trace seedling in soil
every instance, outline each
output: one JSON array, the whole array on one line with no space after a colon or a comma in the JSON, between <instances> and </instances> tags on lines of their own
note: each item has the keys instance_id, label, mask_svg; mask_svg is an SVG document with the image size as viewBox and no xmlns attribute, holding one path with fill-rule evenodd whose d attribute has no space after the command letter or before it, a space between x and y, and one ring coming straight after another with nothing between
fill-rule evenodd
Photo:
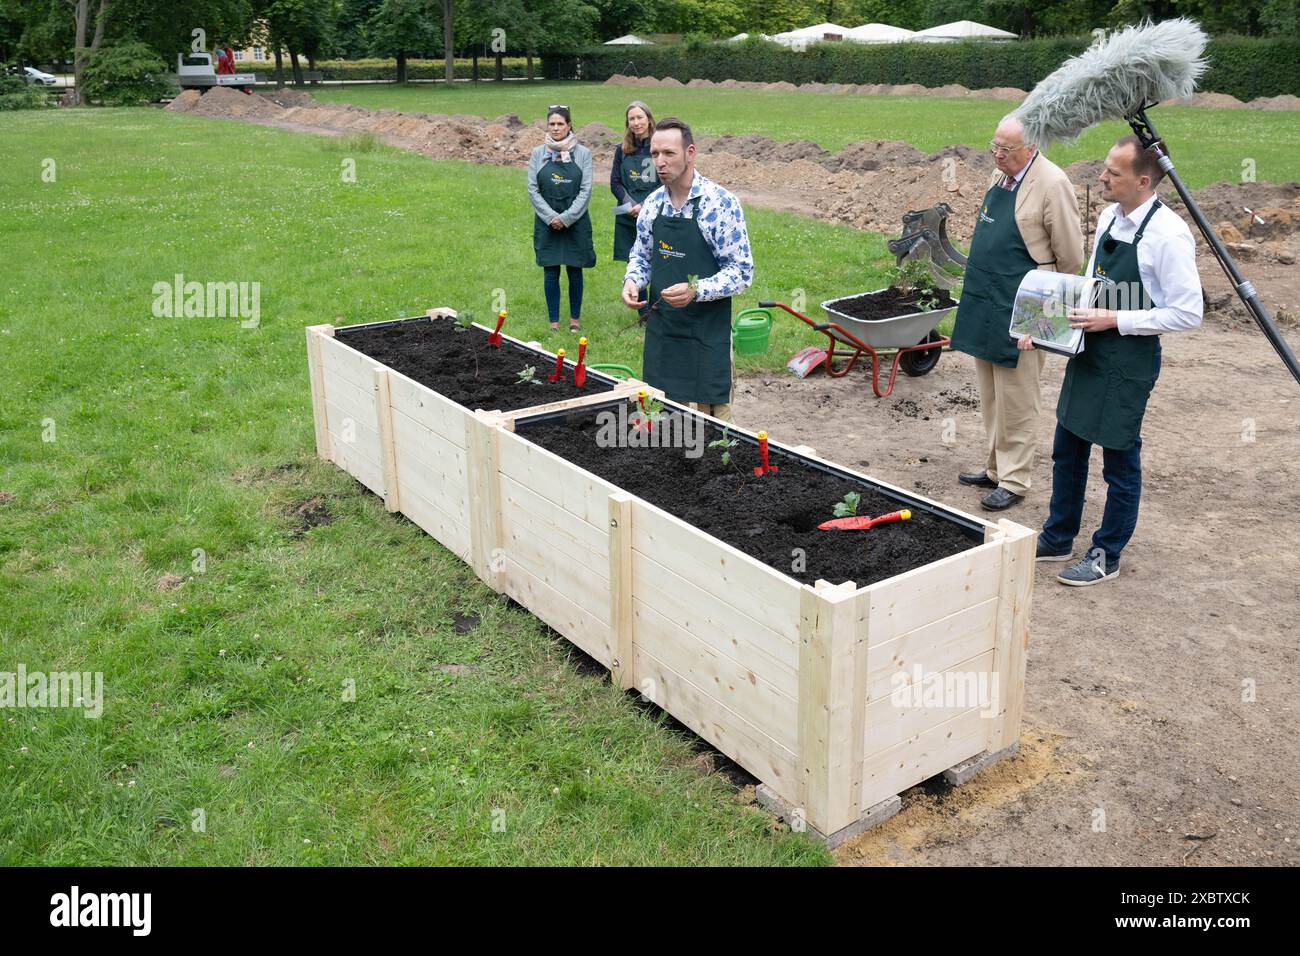
<instances>
[{"instance_id":1,"label":"seedling in soil","mask_svg":"<svg viewBox=\"0 0 1300 956\"><path fill-rule=\"evenodd\" d=\"M588 341L586 337L580 337L579 342L579 351L577 363L574 370L574 383L577 388L581 389L585 382L587 371L584 361Z\"/></svg>"},{"instance_id":2,"label":"seedling in soil","mask_svg":"<svg viewBox=\"0 0 1300 956\"><path fill-rule=\"evenodd\" d=\"M535 377L536 373L536 367L531 365L526 367L518 373L518 384L528 383L536 385L544 384L540 380Z\"/></svg>"},{"instance_id":3,"label":"seedling in soil","mask_svg":"<svg viewBox=\"0 0 1300 956\"><path fill-rule=\"evenodd\" d=\"M761 464L754 468L754 474L760 477L769 472L775 473L779 471L778 467L769 464L768 441L766 431L759 431L757 435L759 446L759 452Z\"/></svg>"},{"instance_id":4,"label":"seedling in soil","mask_svg":"<svg viewBox=\"0 0 1300 956\"><path fill-rule=\"evenodd\" d=\"M909 259L901 266L892 267L888 272L892 286L905 296L914 292L918 294L918 309L923 312L933 311L939 304L938 294L934 288L935 280L929 265L926 261L918 259Z\"/></svg>"},{"instance_id":5,"label":"seedling in soil","mask_svg":"<svg viewBox=\"0 0 1300 956\"><path fill-rule=\"evenodd\" d=\"M860 493L854 492L848 492L841 501L836 503L833 509L833 513L835 517L840 518L852 516L856 516L861 499Z\"/></svg>"},{"instance_id":6,"label":"seedling in soil","mask_svg":"<svg viewBox=\"0 0 1300 956\"><path fill-rule=\"evenodd\" d=\"M731 454L730 449L734 447L738 444L738 440L730 437L728 429L724 427L722 437L708 443L708 448L722 448L721 458L721 462L725 467L731 464Z\"/></svg>"},{"instance_id":7,"label":"seedling in soil","mask_svg":"<svg viewBox=\"0 0 1300 956\"><path fill-rule=\"evenodd\" d=\"M474 321L474 312L466 312L457 316L455 320L457 331L465 331L470 329Z\"/></svg>"},{"instance_id":8,"label":"seedling in soil","mask_svg":"<svg viewBox=\"0 0 1300 956\"><path fill-rule=\"evenodd\" d=\"M662 417L662 403L656 399L649 398L646 390L642 389L638 393L637 400L640 412L636 427L650 431L654 423Z\"/></svg>"},{"instance_id":9,"label":"seedling in soil","mask_svg":"<svg viewBox=\"0 0 1300 956\"><path fill-rule=\"evenodd\" d=\"M557 351L556 363L555 370L548 377L548 381L552 382L556 382L561 380L563 376L563 371L565 354L565 350L562 348Z\"/></svg>"},{"instance_id":10,"label":"seedling in soil","mask_svg":"<svg viewBox=\"0 0 1300 956\"><path fill-rule=\"evenodd\" d=\"M493 347L500 347L503 341L500 332L506 318L507 312L503 310L497 313L497 321L495 329L488 337L488 344Z\"/></svg>"}]
</instances>

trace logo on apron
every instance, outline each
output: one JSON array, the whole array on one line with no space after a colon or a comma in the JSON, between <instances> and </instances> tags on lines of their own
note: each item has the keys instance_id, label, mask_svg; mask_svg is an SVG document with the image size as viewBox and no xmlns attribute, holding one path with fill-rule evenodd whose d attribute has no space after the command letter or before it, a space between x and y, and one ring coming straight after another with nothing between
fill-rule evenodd
<instances>
[{"instance_id":1,"label":"logo on apron","mask_svg":"<svg viewBox=\"0 0 1300 956\"><path fill-rule=\"evenodd\" d=\"M677 258L685 258L685 253L676 250L667 242L663 240L659 240L659 247L658 251L662 259Z\"/></svg>"},{"instance_id":2,"label":"logo on apron","mask_svg":"<svg viewBox=\"0 0 1300 956\"><path fill-rule=\"evenodd\" d=\"M979 216L980 221L992 224L996 222L994 218L988 216L988 206L985 204Z\"/></svg>"},{"instance_id":3,"label":"logo on apron","mask_svg":"<svg viewBox=\"0 0 1300 956\"><path fill-rule=\"evenodd\" d=\"M565 178L554 172L552 172L551 177L552 184L568 184L574 181L570 178Z\"/></svg>"}]
</instances>

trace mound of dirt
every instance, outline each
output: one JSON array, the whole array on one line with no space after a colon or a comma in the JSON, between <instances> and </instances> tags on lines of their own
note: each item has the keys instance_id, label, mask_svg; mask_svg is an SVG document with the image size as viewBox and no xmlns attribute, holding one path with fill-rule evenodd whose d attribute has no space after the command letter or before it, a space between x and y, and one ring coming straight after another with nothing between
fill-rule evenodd
<instances>
[{"instance_id":1,"label":"mound of dirt","mask_svg":"<svg viewBox=\"0 0 1300 956\"><path fill-rule=\"evenodd\" d=\"M1188 98L1166 100L1162 105L1171 106L1193 106L1217 108L1226 108L1235 109L1242 108L1246 105L1235 97L1226 94L1207 92L1198 92Z\"/></svg>"},{"instance_id":2,"label":"mound of dirt","mask_svg":"<svg viewBox=\"0 0 1300 956\"><path fill-rule=\"evenodd\" d=\"M192 110L201 98L201 94L197 90L189 89L183 91L164 108L169 111L180 112L188 112Z\"/></svg>"},{"instance_id":3,"label":"mound of dirt","mask_svg":"<svg viewBox=\"0 0 1300 956\"><path fill-rule=\"evenodd\" d=\"M664 77L659 82L659 87L668 87L679 88L685 86L682 82L672 77Z\"/></svg>"},{"instance_id":4,"label":"mound of dirt","mask_svg":"<svg viewBox=\"0 0 1300 956\"><path fill-rule=\"evenodd\" d=\"M943 86L929 89L928 95L939 97L967 97L971 95L971 90L960 84L948 84Z\"/></svg>"},{"instance_id":5,"label":"mound of dirt","mask_svg":"<svg viewBox=\"0 0 1300 956\"><path fill-rule=\"evenodd\" d=\"M1278 96L1256 98L1245 105L1249 108L1267 110L1295 110L1300 109L1300 97L1292 95L1280 95Z\"/></svg>"},{"instance_id":6,"label":"mound of dirt","mask_svg":"<svg viewBox=\"0 0 1300 956\"><path fill-rule=\"evenodd\" d=\"M1027 92L1021 89L1013 87L996 87L992 88L971 91L982 98L994 99L1021 100L1027 96Z\"/></svg>"},{"instance_id":7,"label":"mound of dirt","mask_svg":"<svg viewBox=\"0 0 1300 956\"><path fill-rule=\"evenodd\" d=\"M622 134L599 122L592 122L575 129L579 141L593 150L599 146L603 146L622 139Z\"/></svg>"},{"instance_id":8,"label":"mound of dirt","mask_svg":"<svg viewBox=\"0 0 1300 956\"><path fill-rule=\"evenodd\" d=\"M912 165L925 161L925 154L906 143L895 141L866 140L848 144L823 164L833 171L848 170L862 172L873 171L883 167Z\"/></svg>"},{"instance_id":9,"label":"mound of dirt","mask_svg":"<svg viewBox=\"0 0 1300 956\"><path fill-rule=\"evenodd\" d=\"M270 92L258 94L282 107L307 107L319 105L312 95L305 92L290 88L283 88Z\"/></svg>"},{"instance_id":10,"label":"mound of dirt","mask_svg":"<svg viewBox=\"0 0 1300 956\"><path fill-rule=\"evenodd\" d=\"M1210 223L1227 222L1233 224L1245 237L1269 239L1283 238L1300 231L1300 183L1235 183L1222 182L1197 190L1194 194L1197 204ZM1175 195L1166 199L1171 207L1187 218L1181 200Z\"/></svg>"},{"instance_id":11,"label":"mound of dirt","mask_svg":"<svg viewBox=\"0 0 1300 956\"><path fill-rule=\"evenodd\" d=\"M527 128L527 125L519 117L517 113L511 113L500 116L491 121L490 125L496 125L503 126L513 131Z\"/></svg>"},{"instance_id":12,"label":"mound of dirt","mask_svg":"<svg viewBox=\"0 0 1300 956\"><path fill-rule=\"evenodd\" d=\"M259 119L279 119L285 111L282 107L261 96L245 94L229 88L214 88L203 94L190 110L197 115L224 118Z\"/></svg>"}]
</instances>

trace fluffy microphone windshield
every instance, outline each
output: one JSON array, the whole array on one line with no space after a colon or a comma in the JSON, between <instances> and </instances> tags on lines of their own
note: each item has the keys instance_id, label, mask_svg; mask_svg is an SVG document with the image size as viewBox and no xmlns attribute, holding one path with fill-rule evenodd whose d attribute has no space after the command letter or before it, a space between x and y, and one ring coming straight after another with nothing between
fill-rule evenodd
<instances>
[{"instance_id":1,"label":"fluffy microphone windshield","mask_svg":"<svg viewBox=\"0 0 1300 956\"><path fill-rule=\"evenodd\" d=\"M1190 97L1207 65L1202 55L1208 38L1194 20L1179 18L1157 23L1127 27L1077 56L1066 60L1057 70L1037 84L1015 113L1025 128L1025 141L1045 146L1058 141L1072 142L1087 128L1107 119L1123 119L1134 115L1145 106L1168 99Z\"/></svg>"}]
</instances>

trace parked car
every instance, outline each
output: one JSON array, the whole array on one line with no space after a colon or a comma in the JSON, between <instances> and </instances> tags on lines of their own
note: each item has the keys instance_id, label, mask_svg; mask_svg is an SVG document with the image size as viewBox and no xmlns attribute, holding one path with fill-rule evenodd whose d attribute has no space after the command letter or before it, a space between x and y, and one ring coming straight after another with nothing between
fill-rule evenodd
<instances>
[{"instance_id":1,"label":"parked car","mask_svg":"<svg viewBox=\"0 0 1300 956\"><path fill-rule=\"evenodd\" d=\"M38 70L32 67L23 67L23 76L29 84L36 85L53 86L57 85L58 81L56 77Z\"/></svg>"}]
</instances>

